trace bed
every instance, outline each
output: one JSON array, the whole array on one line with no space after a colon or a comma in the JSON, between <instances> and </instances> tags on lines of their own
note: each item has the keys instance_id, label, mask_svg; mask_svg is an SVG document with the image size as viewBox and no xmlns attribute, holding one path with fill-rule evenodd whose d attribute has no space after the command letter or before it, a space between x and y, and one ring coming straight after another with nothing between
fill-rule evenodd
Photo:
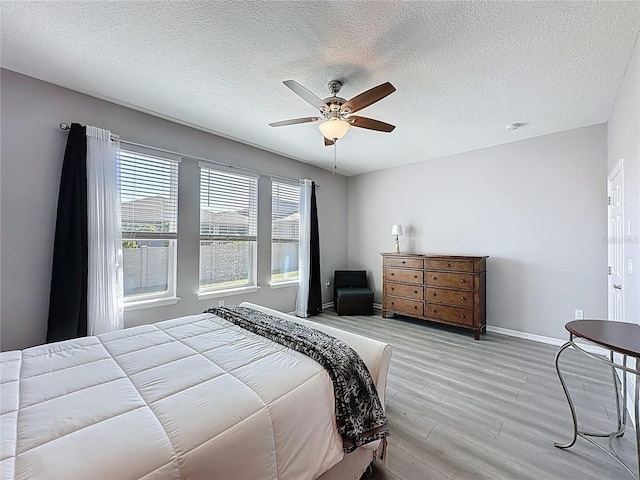
<instances>
[{"instance_id":1,"label":"bed","mask_svg":"<svg viewBox=\"0 0 640 480\"><path fill-rule=\"evenodd\" d=\"M202 313L133 328L0 354L0 433L0 478L5 479L181 479L222 479L333 480L358 479L372 461L383 457L386 443L384 435L345 454L346 443L337 426L334 386L327 370L306 355L251 332L213 313ZM347 343L358 353L371 376L380 403L384 409L386 380L391 353L390 345L245 302L246 309L315 328Z\"/></svg>"}]
</instances>

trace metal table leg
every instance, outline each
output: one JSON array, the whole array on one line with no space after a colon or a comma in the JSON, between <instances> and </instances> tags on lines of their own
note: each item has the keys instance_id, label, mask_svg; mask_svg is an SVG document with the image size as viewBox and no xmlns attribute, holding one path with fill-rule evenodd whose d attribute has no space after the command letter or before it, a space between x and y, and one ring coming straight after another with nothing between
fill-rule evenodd
<instances>
[{"instance_id":1,"label":"metal table leg","mask_svg":"<svg viewBox=\"0 0 640 480\"><path fill-rule=\"evenodd\" d=\"M569 448L573 446L577 439L578 431L578 427L576 413L570 394L560 370L559 363L560 356L562 352L573 345L572 337L571 335L570 341L561 346L557 352L555 358L555 367L563 389L569 405L572 417L573 425L573 438L568 444L561 444L557 442L554 442L554 446L558 448Z\"/></svg>"},{"instance_id":2,"label":"metal table leg","mask_svg":"<svg viewBox=\"0 0 640 480\"><path fill-rule=\"evenodd\" d=\"M614 437L621 437L624 433L626 426L626 414L627 384L626 373L630 372L636 374L636 385L634 397L634 404L636 428L635 427L639 467L640 469L640 424L639 397L640 385L638 381L640 373L640 359L636 358L635 371L627 367L625 355L622 365L614 362L613 352L610 352L610 359L602 358L588 352L576 345L573 340L573 335L570 335L570 340L559 348L555 357L555 367L570 408L573 424L573 438L567 443L554 442L555 447L563 449L572 447L579 436L607 453L619 462L630 474L636 480L640 478L622 460L613 449L612 441ZM613 380L616 400L617 418L617 429L609 433L579 431L576 412L570 393L560 368L559 361L561 354L570 347L574 348L599 361L609 364L612 368ZM621 397L617 379L616 369L621 369L623 373L623 391ZM589 437L608 437L608 448L601 445Z\"/></svg>"},{"instance_id":3,"label":"metal table leg","mask_svg":"<svg viewBox=\"0 0 640 480\"><path fill-rule=\"evenodd\" d=\"M640 385L639 381L640 375L639 376L640 368L640 359L636 357L635 366L635 388L634 399L635 421L636 440L638 459L638 463L639 475L640 477L640 422L639 401L639 397ZM625 379L626 377L626 371L625 373Z\"/></svg>"}]
</instances>

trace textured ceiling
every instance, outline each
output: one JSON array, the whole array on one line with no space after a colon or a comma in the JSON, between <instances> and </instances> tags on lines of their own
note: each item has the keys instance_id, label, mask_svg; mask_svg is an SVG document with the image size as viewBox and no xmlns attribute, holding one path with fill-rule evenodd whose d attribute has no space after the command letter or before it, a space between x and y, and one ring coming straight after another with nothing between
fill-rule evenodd
<instances>
[{"instance_id":1,"label":"textured ceiling","mask_svg":"<svg viewBox=\"0 0 640 480\"><path fill-rule=\"evenodd\" d=\"M245 2L1 2L1 67L193 126L329 169L333 166L333 149L325 146L315 123L271 128L269 122L314 115L318 112L281 83L292 78L323 98L329 96L326 83L336 78L345 84L339 95L348 99L388 80L398 91L357 114L397 125L391 134L352 128L337 145L338 173L351 175L607 121L640 29L640 2L479 2L353 2L347 1ZM504 126L516 122L527 124L510 133Z\"/></svg>"}]
</instances>

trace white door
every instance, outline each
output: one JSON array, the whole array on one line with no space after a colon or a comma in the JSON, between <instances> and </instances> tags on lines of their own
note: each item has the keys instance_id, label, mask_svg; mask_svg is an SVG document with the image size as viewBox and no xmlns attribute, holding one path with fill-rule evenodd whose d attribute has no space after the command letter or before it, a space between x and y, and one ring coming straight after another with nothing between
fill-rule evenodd
<instances>
[{"instance_id":1,"label":"white door","mask_svg":"<svg viewBox=\"0 0 640 480\"><path fill-rule=\"evenodd\" d=\"M625 293L624 278L624 225L623 168L623 162L621 158L608 176L608 254L609 274L608 291L608 312L609 320L625 321L624 297ZM628 393L626 409L623 408L623 420L628 412L632 412L631 419L634 420L634 398L636 386L636 376L629 373L626 376ZM617 363L622 363L622 356L616 353L614 356ZM616 371L622 382L621 370ZM635 366L632 360L630 367Z\"/></svg>"},{"instance_id":2,"label":"white door","mask_svg":"<svg viewBox=\"0 0 640 480\"><path fill-rule=\"evenodd\" d=\"M624 228L623 205L624 200L623 193L623 163L622 158L612 170L608 178L608 260L609 270L608 293L608 320L625 321L624 308Z\"/></svg>"}]
</instances>

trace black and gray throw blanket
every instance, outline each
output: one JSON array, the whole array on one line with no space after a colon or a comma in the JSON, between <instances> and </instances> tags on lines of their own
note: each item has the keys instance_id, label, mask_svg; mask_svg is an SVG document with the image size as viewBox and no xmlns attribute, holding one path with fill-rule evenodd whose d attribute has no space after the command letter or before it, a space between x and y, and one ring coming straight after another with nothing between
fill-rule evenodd
<instances>
[{"instance_id":1,"label":"black and gray throw blanket","mask_svg":"<svg viewBox=\"0 0 640 480\"><path fill-rule=\"evenodd\" d=\"M248 308L237 306L208 308L204 313L212 313L245 329L305 354L322 365L328 372L332 380L334 389L337 427L343 439L344 451L350 453L360 446L391 434L386 427L387 420L370 373L360 356L349 346L342 341L320 331Z\"/></svg>"}]
</instances>

